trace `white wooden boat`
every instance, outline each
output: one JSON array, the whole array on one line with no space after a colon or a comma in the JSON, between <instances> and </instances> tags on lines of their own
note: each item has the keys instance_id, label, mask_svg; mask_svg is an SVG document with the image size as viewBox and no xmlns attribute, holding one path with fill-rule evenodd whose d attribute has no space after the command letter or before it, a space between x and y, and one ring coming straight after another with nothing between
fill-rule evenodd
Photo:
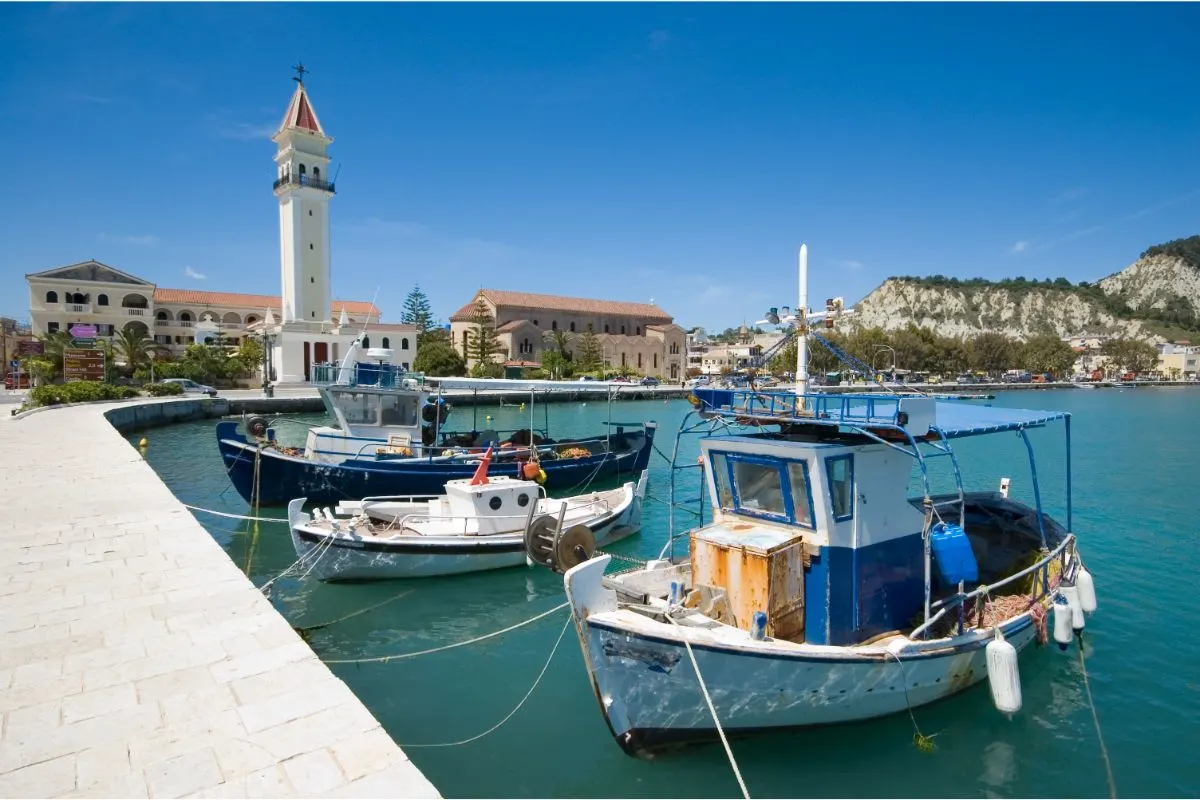
<instances>
[{"instance_id":1,"label":"white wooden boat","mask_svg":"<svg viewBox=\"0 0 1200 800\"><path fill-rule=\"evenodd\" d=\"M640 755L670 744L775 730L870 719L933 702L988 679L997 708L1010 715L1022 707L1017 653L1051 628L1060 647L1067 649L1095 607L1094 582L1080 560L1071 526L1069 414L938 402L923 396L806 394L803 380L796 394L695 389L679 435L700 434L703 515L712 521L685 532L687 555L672 553L629 572L605 575L611 557L551 542L534 561L561 571L586 666L599 706L615 739L628 754ZM966 492L951 441L1002 432L1015 433L1028 445L1034 504L1010 498L1007 478L998 491ZM1066 525L1044 514L1028 429L1064 422L1066 434ZM957 491L941 495L930 491L929 462L940 463L953 478ZM917 497L907 496L915 462L924 489ZM806 375L805 335L800 336L799 375ZM672 469L695 468L690 457ZM678 475L671 481L673 509Z\"/></svg>"},{"instance_id":2,"label":"white wooden boat","mask_svg":"<svg viewBox=\"0 0 1200 800\"><path fill-rule=\"evenodd\" d=\"M327 581L429 577L517 566L525 563L524 533L530 524L545 521L547 529L569 530L583 525L597 546L614 542L638 531L649 472L643 471L637 482L627 482L619 488L558 499L548 498L539 483L502 476L492 477L481 483L474 478L447 481L444 495L432 498L380 498L339 505L340 514L318 508L312 515L303 511L305 497L292 500L287 507L292 539L298 556L311 560L313 574Z\"/></svg>"}]
</instances>

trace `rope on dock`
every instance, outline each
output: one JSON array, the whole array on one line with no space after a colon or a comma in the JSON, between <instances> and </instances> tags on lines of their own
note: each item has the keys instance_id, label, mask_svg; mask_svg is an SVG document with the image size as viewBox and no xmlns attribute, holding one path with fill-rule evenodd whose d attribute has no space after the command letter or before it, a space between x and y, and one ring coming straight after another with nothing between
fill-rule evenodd
<instances>
[{"instance_id":1,"label":"rope on dock","mask_svg":"<svg viewBox=\"0 0 1200 800\"><path fill-rule=\"evenodd\" d=\"M1086 666L1082 633L1078 637L1078 645L1083 682L1097 735L1105 767L1110 797L1114 800L1118 797L1114 776L1110 759L1102 733L1101 727L1091 690Z\"/></svg>"},{"instance_id":2,"label":"rope on dock","mask_svg":"<svg viewBox=\"0 0 1200 800\"><path fill-rule=\"evenodd\" d=\"M440 743L408 744L399 744L400 749L422 747L448 747L465 745L483 738L497 730L516 714L535 691L550 665L572 620L568 618L561 631L546 661L534 682L521 700L506 716L493 726L480 734L460 741Z\"/></svg>"},{"instance_id":3,"label":"rope on dock","mask_svg":"<svg viewBox=\"0 0 1200 800\"><path fill-rule=\"evenodd\" d=\"M186 508L192 511L204 513L216 516L246 521L275 523L282 524L287 524L289 520L275 517L267 517L229 513L186 504L181 504Z\"/></svg>"},{"instance_id":4,"label":"rope on dock","mask_svg":"<svg viewBox=\"0 0 1200 800\"><path fill-rule=\"evenodd\" d=\"M684 644L699 684L700 689L714 723L728 759L744 798L750 800L749 793L718 717L712 700L705 683L688 638L682 632L682 628L670 613L666 613L666 618L674 625L681 630L681 638Z\"/></svg>"},{"instance_id":5,"label":"rope on dock","mask_svg":"<svg viewBox=\"0 0 1200 800\"><path fill-rule=\"evenodd\" d=\"M567 607L570 603L564 602L542 613L518 623L490 633L460 642L419 651L383 656L349 659L323 659L325 664L348 664L385 663L396 660L402 660L419 656L436 653L484 641L531 624Z\"/></svg>"}]
</instances>

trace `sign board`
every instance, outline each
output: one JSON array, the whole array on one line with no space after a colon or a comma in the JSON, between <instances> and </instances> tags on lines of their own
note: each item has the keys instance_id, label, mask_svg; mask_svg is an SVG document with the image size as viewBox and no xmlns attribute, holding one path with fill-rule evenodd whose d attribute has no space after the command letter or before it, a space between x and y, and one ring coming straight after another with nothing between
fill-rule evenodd
<instances>
[{"instance_id":1,"label":"sign board","mask_svg":"<svg viewBox=\"0 0 1200 800\"><path fill-rule=\"evenodd\" d=\"M63 351L64 377L65 382L80 381L100 381L104 380L105 364L104 354L101 350L70 348Z\"/></svg>"},{"instance_id":2,"label":"sign board","mask_svg":"<svg viewBox=\"0 0 1200 800\"><path fill-rule=\"evenodd\" d=\"M77 348L93 348L96 342L95 338L74 338L72 341L72 345Z\"/></svg>"},{"instance_id":3,"label":"sign board","mask_svg":"<svg viewBox=\"0 0 1200 800\"><path fill-rule=\"evenodd\" d=\"M17 342L17 353L20 355L40 355L44 354L44 342L37 340L21 340Z\"/></svg>"},{"instance_id":4,"label":"sign board","mask_svg":"<svg viewBox=\"0 0 1200 800\"><path fill-rule=\"evenodd\" d=\"M17 370L20 366L19 360L14 359L9 362L10 367Z\"/></svg>"},{"instance_id":5,"label":"sign board","mask_svg":"<svg viewBox=\"0 0 1200 800\"><path fill-rule=\"evenodd\" d=\"M71 326L68 330L72 337L79 339L94 339L98 333L97 326L89 324L76 324Z\"/></svg>"}]
</instances>

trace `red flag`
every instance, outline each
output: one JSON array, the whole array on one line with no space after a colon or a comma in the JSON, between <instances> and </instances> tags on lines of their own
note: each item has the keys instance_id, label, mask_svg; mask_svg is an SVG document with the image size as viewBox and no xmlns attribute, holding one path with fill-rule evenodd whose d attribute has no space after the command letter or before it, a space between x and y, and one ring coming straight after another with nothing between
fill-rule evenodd
<instances>
[{"instance_id":1,"label":"red flag","mask_svg":"<svg viewBox=\"0 0 1200 800\"><path fill-rule=\"evenodd\" d=\"M490 445L478 467L469 485L480 485L488 483L487 471L491 461L493 449L493 445Z\"/></svg>"}]
</instances>

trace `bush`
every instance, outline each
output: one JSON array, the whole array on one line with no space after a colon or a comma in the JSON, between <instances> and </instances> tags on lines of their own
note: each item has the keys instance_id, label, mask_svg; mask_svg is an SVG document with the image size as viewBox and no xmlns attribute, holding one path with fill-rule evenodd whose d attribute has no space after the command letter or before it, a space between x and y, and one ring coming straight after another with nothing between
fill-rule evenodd
<instances>
[{"instance_id":1,"label":"bush","mask_svg":"<svg viewBox=\"0 0 1200 800\"><path fill-rule=\"evenodd\" d=\"M79 381L58 385L50 385L38 387L30 391L26 406L30 408L80 402L128 399L140 395L136 389L91 381Z\"/></svg>"},{"instance_id":2,"label":"bush","mask_svg":"<svg viewBox=\"0 0 1200 800\"><path fill-rule=\"evenodd\" d=\"M164 396L179 395L183 393L183 387L175 383L155 383L146 385L142 388L148 395L157 397Z\"/></svg>"}]
</instances>

